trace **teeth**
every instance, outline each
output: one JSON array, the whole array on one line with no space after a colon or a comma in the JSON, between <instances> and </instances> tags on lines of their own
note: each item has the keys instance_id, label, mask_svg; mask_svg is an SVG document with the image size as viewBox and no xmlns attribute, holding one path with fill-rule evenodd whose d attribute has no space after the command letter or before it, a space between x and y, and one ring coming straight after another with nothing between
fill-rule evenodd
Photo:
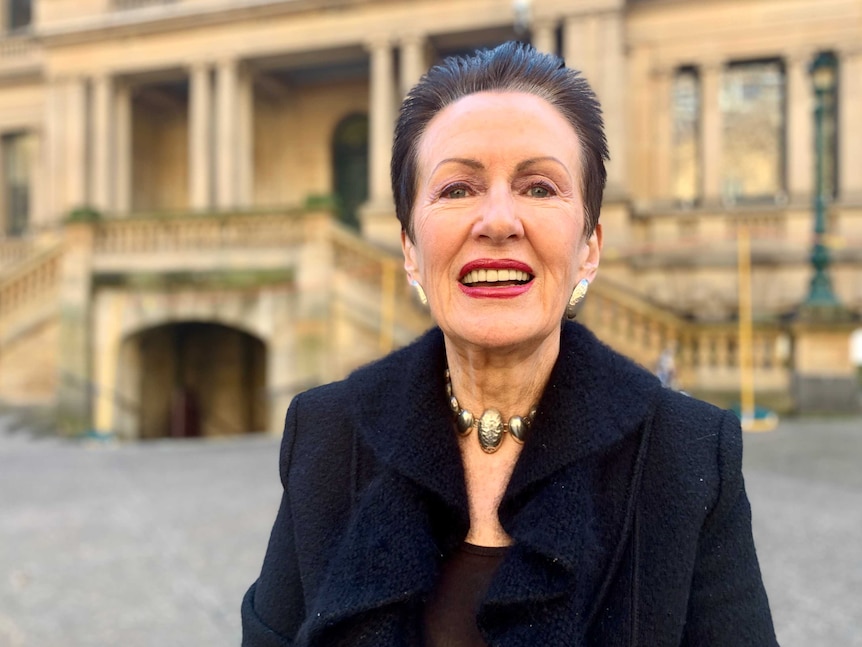
<instances>
[{"instance_id":1,"label":"teeth","mask_svg":"<svg viewBox=\"0 0 862 647\"><path fill-rule=\"evenodd\" d=\"M470 285L476 283L492 283L510 281L520 281L525 282L530 279L530 275L522 271L511 269L481 269L479 270L473 270L463 277L462 282L466 285Z\"/></svg>"}]
</instances>

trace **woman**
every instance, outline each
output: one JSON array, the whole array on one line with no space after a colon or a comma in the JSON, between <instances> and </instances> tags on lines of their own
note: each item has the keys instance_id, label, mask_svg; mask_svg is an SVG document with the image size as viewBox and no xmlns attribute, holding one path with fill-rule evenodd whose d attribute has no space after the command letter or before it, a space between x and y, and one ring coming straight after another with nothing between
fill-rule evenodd
<instances>
[{"instance_id":1,"label":"woman","mask_svg":"<svg viewBox=\"0 0 862 647\"><path fill-rule=\"evenodd\" d=\"M425 75L403 103L393 148L392 179L408 277L440 326L410 346L360 370L346 380L298 395L288 411L280 464L284 495L261 574L243 601L244 646L333 645L460 645L759 646L776 644L751 536L750 515L741 475L741 436L738 422L729 413L663 388L655 377L599 343L585 328L570 322L598 268L602 237L599 215L607 154L599 107L586 82L556 58L513 42L468 58L448 60Z\"/></svg>"}]
</instances>

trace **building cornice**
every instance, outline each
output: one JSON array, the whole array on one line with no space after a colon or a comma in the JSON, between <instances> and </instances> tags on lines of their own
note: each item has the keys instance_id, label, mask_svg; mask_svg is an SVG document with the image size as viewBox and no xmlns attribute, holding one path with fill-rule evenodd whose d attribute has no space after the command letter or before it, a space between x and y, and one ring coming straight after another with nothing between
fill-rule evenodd
<instances>
[{"instance_id":1,"label":"building cornice","mask_svg":"<svg viewBox=\"0 0 862 647\"><path fill-rule=\"evenodd\" d=\"M210 27L245 20L259 20L293 14L345 11L363 6L392 4L393 0L291 0L212 0L207 2L159 4L131 9L116 9L97 15L61 21L37 30L40 40L47 47L68 45L114 37L162 33L190 28Z\"/></svg>"}]
</instances>

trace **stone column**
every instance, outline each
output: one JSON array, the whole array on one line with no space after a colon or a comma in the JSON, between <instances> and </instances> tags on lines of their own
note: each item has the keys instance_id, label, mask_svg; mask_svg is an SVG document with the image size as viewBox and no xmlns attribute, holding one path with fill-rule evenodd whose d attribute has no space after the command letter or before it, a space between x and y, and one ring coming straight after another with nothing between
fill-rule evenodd
<instances>
[{"instance_id":1,"label":"stone column","mask_svg":"<svg viewBox=\"0 0 862 647\"><path fill-rule=\"evenodd\" d=\"M577 15L567 17L564 22L563 33L563 56L568 66L581 71L596 93L600 94L599 84L600 80L597 76L595 56L596 44L597 18L592 15Z\"/></svg>"},{"instance_id":2,"label":"stone column","mask_svg":"<svg viewBox=\"0 0 862 647\"><path fill-rule=\"evenodd\" d=\"M132 138L132 93L128 82L124 81L115 82L114 95L114 141L113 162L115 167L113 181L114 181L113 210L117 213L127 214L131 212L133 206L132 193L132 167L133 161Z\"/></svg>"},{"instance_id":3,"label":"stone column","mask_svg":"<svg viewBox=\"0 0 862 647\"><path fill-rule=\"evenodd\" d=\"M400 226L394 215L394 207L389 174L392 140L395 118L395 103L396 85L393 74L392 48L389 40L382 39L366 44L370 57L369 156L369 200L360 209L359 216L363 237L394 250L400 248Z\"/></svg>"},{"instance_id":4,"label":"stone column","mask_svg":"<svg viewBox=\"0 0 862 647\"><path fill-rule=\"evenodd\" d=\"M701 66L702 106L702 121L701 126L703 165L702 171L703 177L703 187L705 202L714 205L722 202L723 194L723 173L722 164L723 128L720 98L721 89L722 67L719 63L712 61Z\"/></svg>"},{"instance_id":5,"label":"stone column","mask_svg":"<svg viewBox=\"0 0 862 647\"><path fill-rule=\"evenodd\" d=\"M45 189L47 194L44 207L46 224L55 222L61 219L65 201L65 186L63 182L65 167L65 159L63 143L65 138L66 126L64 117L65 111L65 89L62 79L49 78L46 94L45 127L45 156L46 174Z\"/></svg>"},{"instance_id":6,"label":"stone column","mask_svg":"<svg viewBox=\"0 0 862 647\"><path fill-rule=\"evenodd\" d=\"M814 164L813 157L814 136L813 131L813 110L814 106L812 85L808 69L811 58L811 52L796 52L786 58L788 64L787 79L788 86L787 121L787 152L788 192L792 202L799 204L810 204L813 191Z\"/></svg>"},{"instance_id":7,"label":"stone column","mask_svg":"<svg viewBox=\"0 0 862 647\"><path fill-rule=\"evenodd\" d=\"M211 96L210 67L202 62L192 66L190 72L189 113L189 205L192 210L205 210L210 208L212 203L211 160Z\"/></svg>"},{"instance_id":8,"label":"stone column","mask_svg":"<svg viewBox=\"0 0 862 647\"><path fill-rule=\"evenodd\" d=\"M71 210L88 205L87 176L88 163L86 134L87 130L87 96L85 78L77 77L66 81L66 108L65 167L66 200L62 207L63 216Z\"/></svg>"},{"instance_id":9,"label":"stone column","mask_svg":"<svg viewBox=\"0 0 862 647\"><path fill-rule=\"evenodd\" d=\"M427 63L425 51L426 40L424 36L419 34L410 34L402 37L400 45L400 89L402 98L416 84L427 69Z\"/></svg>"},{"instance_id":10,"label":"stone column","mask_svg":"<svg viewBox=\"0 0 862 647\"><path fill-rule=\"evenodd\" d=\"M238 65L236 59L227 59L219 62L217 68L217 129L216 162L217 173L216 186L216 204L219 209L226 210L236 207L236 196L238 156L237 136L238 98Z\"/></svg>"},{"instance_id":11,"label":"stone column","mask_svg":"<svg viewBox=\"0 0 862 647\"><path fill-rule=\"evenodd\" d=\"M557 54L557 39L556 35L557 21L551 19L535 20L532 26L532 36L531 40L534 47L539 51L544 53Z\"/></svg>"},{"instance_id":12,"label":"stone column","mask_svg":"<svg viewBox=\"0 0 862 647\"><path fill-rule=\"evenodd\" d=\"M606 195L612 199L626 194L626 162L628 158L626 148L625 92L627 83L626 72L624 33L624 22L622 12L614 11L603 15L598 23L599 37L596 44L602 44L594 54L600 64L601 70L597 75L601 80L601 87L598 91L603 110L606 136L608 141L611 160L607 168L608 175Z\"/></svg>"},{"instance_id":13,"label":"stone column","mask_svg":"<svg viewBox=\"0 0 862 647\"><path fill-rule=\"evenodd\" d=\"M859 106L862 106L862 48L839 51L839 77L838 90L839 95L838 120L838 142L839 150L838 171L839 185L838 196L844 202L862 202L862 145L862 120L859 116Z\"/></svg>"},{"instance_id":14,"label":"stone column","mask_svg":"<svg viewBox=\"0 0 862 647\"><path fill-rule=\"evenodd\" d=\"M90 178L90 194L92 198L92 206L101 211L108 211L112 205L111 197L112 177L114 167L111 153L113 145L113 129L112 76L105 74L100 74L93 79L92 144L92 172Z\"/></svg>"},{"instance_id":15,"label":"stone column","mask_svg":"<svg viewBox=\"0 0 862 647\"><path fill-rule=\"evenodd\" d=\"M249 208L253 206L254 199L254 76L249 67L241 67L238 81L237 100L237 168L236 205L242 208Z\"/></svg>"},{"instance_id":16,"label":"stone column","mask_svg":"<svg viewBox=\"0 0 862 647\"><path fill-rule=\"evenodd\" d=\"M391 43L387 40L379 40L368 45L370 56L370 122L369 126L370 160L369 194L371 203L375 205L382 205L392 203L389 175L389 169L394 121L394 86L392 52Z\"/></svg>"}]
</instances>

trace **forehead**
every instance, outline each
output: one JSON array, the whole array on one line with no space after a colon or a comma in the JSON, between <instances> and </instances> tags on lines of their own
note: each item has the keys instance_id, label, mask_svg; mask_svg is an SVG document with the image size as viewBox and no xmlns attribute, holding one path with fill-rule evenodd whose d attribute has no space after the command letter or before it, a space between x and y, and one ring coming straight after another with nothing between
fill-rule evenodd
<instances>
[{"instance_id":1,"label":"forehead","mask_svg":"<svg viewBox=\"0 0 862 647\"><path fill-rule=\"evenodd\" d=\"M486 157L529 157L554 156L577 166L580 156L580 141L573 127L558 109L546 100L531 93L508 91L504 92L481 92L468 95L445 107L431 119L418 143L419 170L424 171L441 160L451 157L471 158Z\"/></svg>"}]
</instances>

